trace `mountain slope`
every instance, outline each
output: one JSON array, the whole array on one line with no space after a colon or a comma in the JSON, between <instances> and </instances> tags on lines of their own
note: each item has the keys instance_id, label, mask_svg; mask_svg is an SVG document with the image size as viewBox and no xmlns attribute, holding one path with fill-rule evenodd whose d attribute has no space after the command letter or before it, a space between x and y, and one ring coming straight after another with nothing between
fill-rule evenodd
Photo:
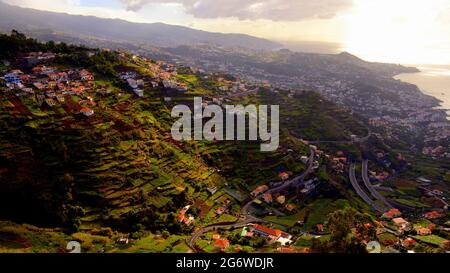
<instances>
[{"instance_id":1,"label":"mountain slope","mask_svg":"<svg viewBox=\"0 0 450 273\"><path fill-rule=\"evenodd\" d=\"M104 19L92 16L83 16L52 12L42 11L18 7L6 4L0 1L0 29L8 33L11 29L15 29L26 32L44 30L63 33L75 36L80 36L86 38L92 37L120 42L125 42L140 43L164 47L169 46L190 45L202 43L214 44L226 47L244 47L254 49L263 49L268 50L280 47L280 45L271 41L241 34L227 34L202 31L180 26L176 26L159 23L149 24L128 22L123 20L115 19Z\"/></svg>"},{"instance_id":2,"label":"mountain slope","mask_svg":"<svg viewBox=\"0 0 450 273\"><path fill-rule=\"evenodd\" d=\"M53 50L60 53L54 61L48 61L45 65L72 71L81 66L95 73L95 80L90 83L79 83L90 87L81 95L66 94L62 103L49 108L34 96L16 96L14 91L7 91L0 84L0 122L2 129L0 135L0 218L48 226L64 226L72 229L110 226L120 230L137 231L142 224L147 230L157 231L165 228L172 232L179 232L180 228L174 218L178 209L189 203L194 203L201 210L199 221L209 222L208 211L221 203L215 197L228 194L224 190L233 190L245 198L246 194L261 184L279 179L277 169L287 169L296 174L304 171L305 165L296 157L309 154L308 148L295 135L311 139L320 134L334 139L343 138L347 131L367 133L355 121L330 103L321 100L319 95L312 93L301 94L289 99L286 92L277 96L263 90L247 98L249 103L266 104L273 101L280 105L282 125L287 129L282 131L280 148L276 152L262 153L258 142L175 142L170 135L170 126L173 122L168 105L164 102L167 95L179 103L190 103L197 94L208 96L217 91L218 82L180 69L176 79L190 85L191 93L182 94L159 87L151 87L150 81L154 80L149 69L158 66L148 59L133 59L132 55L116 52L110 53L92 49L53 45ZM20 54L24 54L32 50L46 51L52 44L39 44L16 35L12 37L1 37L2 53L10 48L15 55L8 58L11 62ZM145 96L139 99L117 79L117 74L125 69L140 71L146 83ZM87 119L76 113L81 104L90 106L96 113ZM220 192L212 197L206 188L216 187ZM31 73L30 67L22 66L20 61L15 68L20 68L26 73ZM97 91L109 87L110 95ZM238 212L240 201L236 201L233 212ZM95 56L88 57L87 52L95 52ZM298 120L305 124L301 127L296 125ZM95 105L89 103L88 98L94 99ZM323 130L322 125L327 124L328 131Z\"/></svg>"}]
</instances>

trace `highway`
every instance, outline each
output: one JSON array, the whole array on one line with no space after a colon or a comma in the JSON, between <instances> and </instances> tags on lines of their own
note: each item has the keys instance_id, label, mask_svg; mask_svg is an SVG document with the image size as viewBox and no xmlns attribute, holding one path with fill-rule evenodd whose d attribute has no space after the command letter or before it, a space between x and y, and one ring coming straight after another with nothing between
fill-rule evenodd
<instances>
[{"instance_id":1,"label":"highway","mask_svg":"<svg viewBox=\"0 0 450 273\"><path fill-rule=\"evenodd\" d=\"M383 203L388 210L394 208L387 199L378 192L371 183L368 174L368 162L370 162L366 159L367 160L363 160L362 167L362 177L365 185L369 190L372 196Z\"/></svg>"},{"instance_id":2,"label":"highway","mask_svg":"<svg viewBox=\"0 0 450 273\"><path fill-rule=\"evenodd\" d=\"M360 186L356 178L355 167L355 163L352 163L349 169L349 177L352 185L355 190L360 197L369 205L374 209L379 212L383 213L386 211L382 208L372 200Z\"/></svg>"}]
</instances>

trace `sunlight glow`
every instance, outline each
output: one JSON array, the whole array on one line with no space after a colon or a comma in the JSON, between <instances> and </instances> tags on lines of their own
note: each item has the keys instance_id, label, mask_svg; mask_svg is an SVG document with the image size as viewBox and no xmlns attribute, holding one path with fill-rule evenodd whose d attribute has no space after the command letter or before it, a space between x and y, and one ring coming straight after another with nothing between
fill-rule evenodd
<instances>
[{"instance_id":1,"label":"sunlight glow","mask_svg":"<svg viewBox=\"0 0 450 273\"><path fill-rule=\"evenodd\" d=\"M442 14L442 10L449 7L448 1L436 0L425 1L419 0L357 0L353 11L346 16L346 32L343 42L343 50L353 53L365 59L372 61L406 63L406 64L423 63L446 64L450 63L450 48L438 45L450 45L450 40L447 34L449 30L437 22Z\"/></svg>"}]
</instances>

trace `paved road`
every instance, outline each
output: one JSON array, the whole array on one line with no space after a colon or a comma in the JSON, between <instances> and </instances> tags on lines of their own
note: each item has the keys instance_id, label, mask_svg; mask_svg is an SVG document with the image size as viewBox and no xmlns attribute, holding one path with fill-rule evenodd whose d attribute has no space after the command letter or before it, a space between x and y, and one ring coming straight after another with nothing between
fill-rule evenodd
<instances>
[{"instance_id":1,"label":"paved road","mask_svg":"<svg viewBox=\"0 0 450 273\"><path fill-rule=\"evenodd\" d=\"M392 204L383 196L377 191L371 183L368 174L368 164L369 160L365 159L367 160L363 160L362 167L362 177L365 185L368 189L373 197L382 202L388 210L394 208Z\"/></svg>"},{"instance_id":2,"label":"paved road","mask_svg":"<svg viewBox=\"0 0 450 273\"><path fill-rule=\"evenodd\" d=\"M352 163L349 170L349 177L352 185L355 190L360 197L368 204L377 211L383 213L384 213L384 209L382 208L372 200L360 186L356 178L355 167L355 163Z\"/></svg>"},{"instance_id":3,"label":"paved road","mask_svg":"<svg viewBox=\"0 0 450 273\"><path fill-rule=\"evenodd\" d=\"M313 144L329 143L340 144L348 144L363 143L367 141L372 135L372 132L369 131L368 135L364 137L358 139L354 141L338 141L324 140L308 141L308 143Z\"/></svg>"},{"instance_id":4,"label":"paved road","mask_svg":"<svg viewBox=\"0 0 450 273\"><path fill-rule=\"evenodd\" d=\"M199 238L203 234L207 232L212 231L217 228L240 228L246 226L250 224L259 223L268 223L270 222L253 216L249 213L248 209L255 199L256 199L260 196L258 196L244 205L241 211L241 219L236 222L232 223L219 223L201 228L195 232L191 238L187 242L188 246L193 250L196 251L196 243ZM280 191L285 189L293 185L303 182L306 177L314 171L313 166L314 161L315 153L313 149L311 149L311 154L310 154L308 167L306 171L300 175L285 182L281 186L274 188L270 189L267 193L272 193Z\"/></svg>"},{"instance_id":5,"label":"paved road","mask_svg":"<svg viewBox=\"0 0 450 273\"><path fill-rule=\"evenodd\" d=\"M234 223L229 223L225 224L223 223L219 223L212 225L204 227L196 231L193 235L187 242L190 247L194 250L195 250L196 241L199 239L202 234L212 231L218 228L239 228L244 227L250 224L257 223L264 223L268 221L254 217L250 215L246 215L244 218Z\"/></svg>"},{"instance_id":6,"label":"paved road","mask_svg":"<svg viewBox=\"0 0 450 273\"><path fill-rule=\"evenodd\" d=\"M441 201L444 205L444 207L445 205L448 209L449 205L445 200L438 196L430 190L424 187L418 187L421 189L425 191L429 194L436 199Z\"/></svg>"},{"instance_id":7,"label":"paved road","mask_svg":"<svg viewBox=\"0 0 450 273\"><path fill-rule=\"evenodd\" d=\"M308 162L308 166L307 170L300 175L284 182L283 184L277 187L268 190L266 193L272 194L277 193L286 189L294 185L304 182L304 179L314 171L313 166L314 168L314 161L315 153L313 149L311 149L310 152L310 156ZM260 196L258 196L243 206L241 212L242 215L249 215L248 210L251 205L255 199L256 199Z\"/></svg>"}]
</instances>

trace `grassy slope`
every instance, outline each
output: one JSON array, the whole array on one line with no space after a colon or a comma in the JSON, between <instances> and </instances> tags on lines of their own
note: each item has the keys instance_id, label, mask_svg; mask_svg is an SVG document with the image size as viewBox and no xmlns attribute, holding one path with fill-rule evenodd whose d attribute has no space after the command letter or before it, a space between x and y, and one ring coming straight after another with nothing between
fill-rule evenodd
<instances>
[{"instance_id":1,"label":"grassy slope","mask_svg":"<svg viewBox=\"0 0 450 273\"><path fill-rule=\"evenodd\" d=\"M308 148L298 139L348 140L351 133L363 136L367 133L366 129L346 112L314 93L301 93L290 99L285 93L277 95L263 91L233 103L279 104L281 111L281 146L278 151L270 153L260 153L259 143L205 142L179 143L172 141L169 132L172 121L168 107L161 101L166 95L174 96L174 100L181 102L190 101L194 95L214 92L206 88L220 85L210 80L204 82L192 74L182 74L178 79L188 83L191 90L190 95L168 94L164 91L147 87L145 99L137 99L131 92L123 90L111 77L97 73L96 86L112 88L114 94L104 95L88 92L98 104L94 109L96 113L94 117L87 119L68 113L63 106L56 110L42 109L32 99L22 99L22 103L33 114L12 116L12 107L3 96L0 108L1 138L0 160L4 167L0 173L0 180L11 182L1 186L2 202L13 208L3 214L12 219L46 225L59 226L67 215L67 208L78 206L85 212L81 217L81 232L89 232L99 227L110 226L129 232L145 229L155 231L170 229L173 237L188 235L173 222L174 213L188 202L198 201L207 204L206 208L214 209L223 199L211 199L205 187L215 185L221 188L226 184L244 195L257 186L276 179L276 170L282 167L296 173L302 172L306 167L298 161L298 155L308 155ZM320 203L312 203L308 226L324 221L329 210L315 209ZM134 68L145 75L150 75L145 61L140 60L132 63L126 59L124 65ZM106 238L85 239L82 234L75 235L86 242L86 249L96 250ZM167 251L166 247L147 248L138 244L132 251L150 250ZM221 220L213 213L206 213L204 222L209 223ZM297 216L287 216L285 224L292 225ZM170 246L171 249L185 250L181 242ZM342 208L334 200L329 208ZM92 246L93 241L101 241L100 245ZM239 206L234 202L233 209L239 211ZM58 63L69 68L70 64Z\"/></svg>"}]
</instances>

